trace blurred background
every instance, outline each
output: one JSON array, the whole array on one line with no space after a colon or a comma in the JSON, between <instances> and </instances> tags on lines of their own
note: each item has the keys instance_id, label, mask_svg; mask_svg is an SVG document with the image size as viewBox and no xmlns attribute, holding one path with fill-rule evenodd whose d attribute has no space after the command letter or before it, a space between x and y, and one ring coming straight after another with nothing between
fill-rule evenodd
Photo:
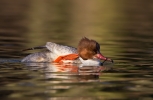
<instances>
[{"instance_id":1,"label":"blurred background","mask_svg":"<svg viewBox=\"0 0 153 100\"><path fill-rule=\"evenodd\" d=\"M35 46L44 45L48 41L55 42L72 46L76 47L78 42L81 38L85 36L89 38L94 39L101 44L101 49L106 55L110 56L114 56L118 53L122 51L122 52L126 52L130 51L135 48L141 48L146 49L153 46L152 42L153 22L153 1L151 0L146 1L142 0L125 1L119 0L114 0L116 1L110 0L109 1L103 0L63 0L12 0L14 1L8 0L1 0L0 3L0 47L1 49L0 54L2 58L17 58L21 57L23 52L19 52L23 49Z\"/></svg>"},{"instance_id":2,"label":"blurred background","mask_svg":"<svg viewBox=\"0 0 153 100\"><path fill-rule=\"evenodd\" d=\"M103 99L112 100L115 98L117 100L152 100L153 94L153 86L152 88L153 80L153 60L152 62L153 54L153 0L0 0L0 59L21 59L25 56L36 51L31 51L23 52L22 49L38 46L45 45L47 41L54 42L76 47L80 39L84 36L95 40L101 44L101 51L105 56L114 60L114 71L107 72L99 76L99 79L94 83L90 83L80 84L79 82L84 79L77 78L76 80L72 79L73 84L66 81L64 85L62 83L64 79L56 80L57 77L46 80L45 72L39 70L30 72L26 70L24 66L20 64L1 64L0 77L1 83L4 87L0 89L0 93L5 99L9 97L22 97L22 100L29 98L42 99L47 97L62 96L76 96L78 100L86 99L79 96L87 96L86 100L99 100ZM64 98L53 98L50 100L60 100ZM48 87L52 85L56 87ZM93 95L93 99L89 97ZM25 89L25 86L30 88Z\"/></svg>"}]
</instances>

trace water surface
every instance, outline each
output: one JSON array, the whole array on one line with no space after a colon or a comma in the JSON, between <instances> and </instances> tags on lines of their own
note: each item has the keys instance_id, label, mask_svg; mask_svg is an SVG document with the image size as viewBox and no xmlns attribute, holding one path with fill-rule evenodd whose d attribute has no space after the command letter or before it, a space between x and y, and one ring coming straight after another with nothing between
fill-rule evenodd
<instances>
[{"instance_id":1,"label":"water surface","mask_svg":"<svg viewBox=\"0 0 153 100\"><path fill-rule=\"evenodd\" d=\"M83 100L81 99L91 100L152 100L153 96L153 63L152 59L153 55L153 28L152 18L153 14L152 1L126 1L116 0L119 2L113 1L107 1L101 0L93 1L89 0L88 2L80 0L47 0L43 1L39 0L17 0L13 1L7 0L1 0L0 3L0 49L0 86L1 84L0 93L1 99L6 100L10 100L14 99L19 100L35 99L40 100L48 99L63 100ZM104 66L98 67L87 66L89 67L78 68L79 65L61 65L49 63L33 63L29 64L21 63L20 60L27 55L40 50L28 51L24 52L21 50L31 47L44 45L48 41L64 44L76 47L78 42L83 36L93 39L100 43L101 47L101 51L105 56L114 60L114 64L104 63ZM97 68L101 68L101 72L97 71Z\"/></svg>"}]
</instances>

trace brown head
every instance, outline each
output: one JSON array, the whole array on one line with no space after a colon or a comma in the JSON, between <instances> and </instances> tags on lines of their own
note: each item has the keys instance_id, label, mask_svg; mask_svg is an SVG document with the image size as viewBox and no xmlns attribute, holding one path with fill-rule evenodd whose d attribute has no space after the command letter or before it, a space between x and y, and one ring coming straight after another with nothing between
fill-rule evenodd
<instances>
[{"instance_id":1,"label":"brown head","mask_svg":"<svg viewBox=\"0 0 153 100\"><path fill-rule=\"evenodd\" d=\"M100 52L100 47L99 42L98 44L95 40L89 39L85 37L81 39L79 43L77 48L79 56L83 59L84 59L84 60L97 58L101 60L107 60L113 62L112 60L103 56Z\"/></svg>"}]
</instances>

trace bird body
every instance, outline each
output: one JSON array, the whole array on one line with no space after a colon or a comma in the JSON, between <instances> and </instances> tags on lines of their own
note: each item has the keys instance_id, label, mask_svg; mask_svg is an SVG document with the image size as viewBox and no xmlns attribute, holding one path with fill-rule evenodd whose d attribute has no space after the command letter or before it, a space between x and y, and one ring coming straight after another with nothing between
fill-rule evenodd
<instances>
[{"instance_id":1,"label":"bird body","mask_svg":"<svg viewBox=\"0 0 153 100\"><path fill-rule=\"evenodd\" d=\"M77 48L72 47L55 43L51 42L47 42L45 46L36 47L28 49L25 50L28 50L36 48L44 48L48 49L41 52L37 52L29 55L24 58L23 58L21 62L53 62L60 63L58 62L67 63L81 63L90 66L95 65L97 66L102 64L101 60L105 60L112 61L112 60L105 57L100 53L100 46L95 40L91 40L85 37L86 38L82 38L79 43Z\"/></svg>"}]
</instances>

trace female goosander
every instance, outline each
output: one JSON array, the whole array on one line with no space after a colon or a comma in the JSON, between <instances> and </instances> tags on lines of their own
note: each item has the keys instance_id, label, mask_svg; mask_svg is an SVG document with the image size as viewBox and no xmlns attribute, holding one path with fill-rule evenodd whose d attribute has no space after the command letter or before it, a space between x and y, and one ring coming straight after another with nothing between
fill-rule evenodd
<instances>
[{"instance_id":1,"label":"female goosander","mask_svg":"<svg viewBox=\"0 0 153 100\"><path fill-rule=\"evenodd\" d=\"M51 42L47 42L45 46L41 46L27 49L24 50L29 50L45 48L48 49L44 51L31 54L22 59L21 63L22 62L50 62L61 63L59 62L66 63L81 63L86 66L98 66L102 64L101 60L114 62L110 59L103 56L100 52L100 46L95 40L89 39L85 37L80 40L80 41L77 48L72 47L58 44Z\"/></svg>"}]
</instances>

